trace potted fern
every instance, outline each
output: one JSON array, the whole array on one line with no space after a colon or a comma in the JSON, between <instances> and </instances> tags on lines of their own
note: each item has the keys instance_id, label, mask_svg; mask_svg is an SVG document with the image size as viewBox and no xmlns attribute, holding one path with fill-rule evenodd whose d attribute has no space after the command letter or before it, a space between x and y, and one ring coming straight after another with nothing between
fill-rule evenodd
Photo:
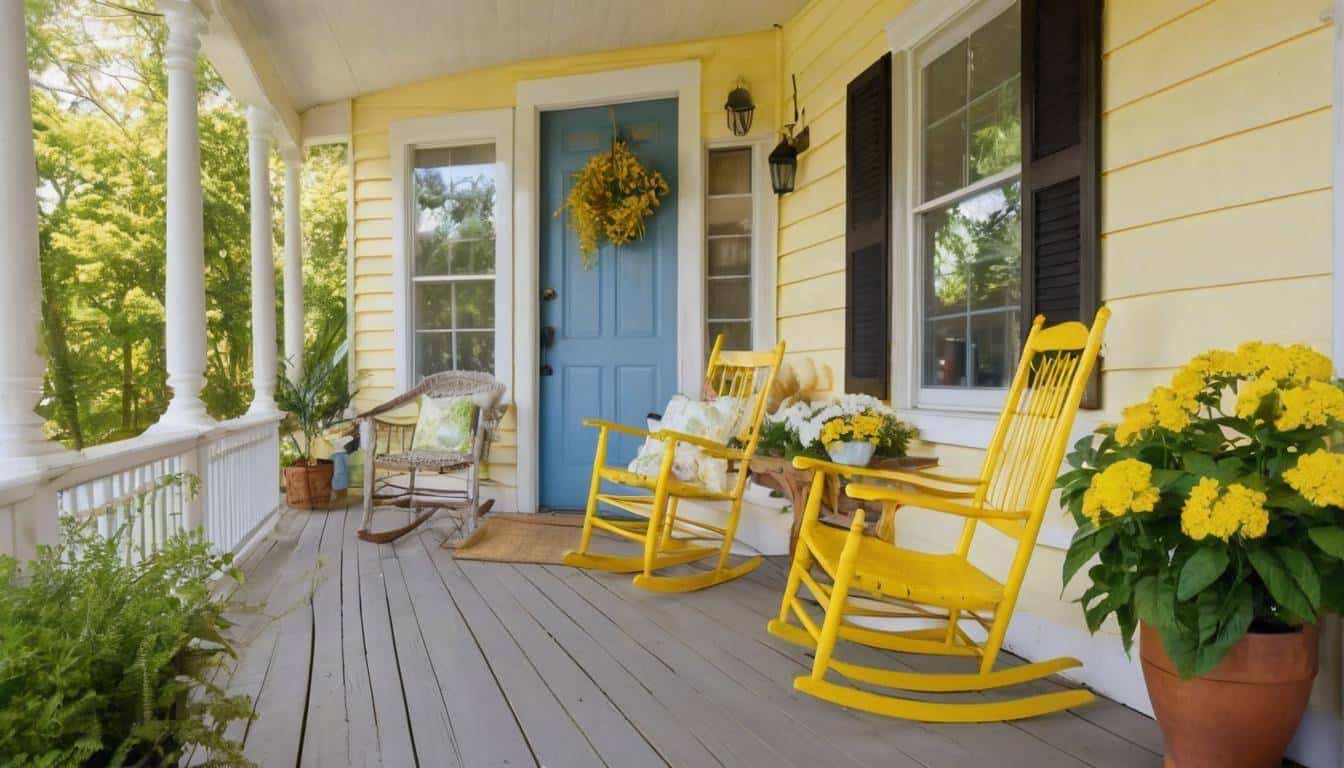
<instances>
[{"instance_id":1,"label":"potted fern","mask_svg":"<svg viewBox=\"0 0 1344 768\"><path fill-rule=\"evenodd\" d=\"M1087 624L1094 633L1114 614L1127 650L1137 628L1143 672L1171 765L1277 766L1305 710L1317 669L1317 623L1323 614L1344 610L1344 454L1334 452L1344 423L1344 391L1333 377L1331 359L1306 347L1248 342L1235 351L1213 350L1193 359L1145 401L1124 409L1122 421L1080 441L1068 458L1072 469L1060 478L1063 501L1079 526L1063 566L1066 583L1085 566L1090 586L1081 598Z\"/></svg>"},{"instance_id":2,"label":"potted fern","mask_svg":"<svg viewBox=\"0 0 1344 768\"><path fill-rule=\"evenodd\" d=\"M356 392L350 385L347 373L347 345L343 338L345 330L344 315L329 317L312 344L303 353L304 362L299 376L292 380L282 375L277 380L276 399L279 408L288 414L281 428L292 449L293 458L283 470L287 505L305 509L320 508L331 500L334 465L330 460L315 458L313 451L319 436L327 429L346 420Z\"/></svg>"}]
</instances>

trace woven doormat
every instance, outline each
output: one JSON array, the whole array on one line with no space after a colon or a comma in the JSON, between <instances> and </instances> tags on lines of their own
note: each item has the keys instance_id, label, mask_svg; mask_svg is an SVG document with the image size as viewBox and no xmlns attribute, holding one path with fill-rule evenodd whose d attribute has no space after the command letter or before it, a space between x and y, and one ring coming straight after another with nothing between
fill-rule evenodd
<instances>
[{"instance_id":1,"label":"woven doormat","mask_svg":"<svg viewBox=\"0 0 1344 768\"><path fill-rule=\"evenodd\" d=\"M456 548L454 554L455 559L498 562L548 564L562 564L565 553L578 548L584 516L580 514L497 514L488 516L474 534Z\"/></svg>"}]
</instances>

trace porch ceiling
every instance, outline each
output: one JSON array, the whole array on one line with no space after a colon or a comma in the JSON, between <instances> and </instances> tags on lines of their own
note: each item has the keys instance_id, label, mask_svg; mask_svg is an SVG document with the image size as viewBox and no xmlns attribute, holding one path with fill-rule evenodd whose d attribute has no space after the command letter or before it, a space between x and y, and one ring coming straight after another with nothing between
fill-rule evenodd
<instances>
[{"instance_id":1,"label":"porch ceiling","mask_svg":"<svg viewBox=\"0 0 1344 768\"><path fill-rule=\"evenodd\" d=\"M348 0L241 0L298 111L396 85L466 70L526 60L643 46L763 30L792 16L807 0L668 0L652 4L641 0Z\"/></svg>"}]
</instances>

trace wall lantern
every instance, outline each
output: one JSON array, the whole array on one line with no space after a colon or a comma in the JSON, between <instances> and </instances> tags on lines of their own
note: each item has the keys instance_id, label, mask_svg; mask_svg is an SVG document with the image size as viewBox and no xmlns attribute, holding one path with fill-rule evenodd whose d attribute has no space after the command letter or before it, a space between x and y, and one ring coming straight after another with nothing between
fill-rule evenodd
<instances>
[{"instance_id":1,"label":"wall lantern","mask_svg":"<svg viewBox=\"0 0 1344 768\"><path fill-rule=\"evenodd\" d=\"M728 126L734 136L744 136L748 134L751 128L755 107L754 103L744 81L740 77L736 86L730 93L725 104L725 109Z\"/></svg>"},{"instance_id":2,"label":"wall lantern","mask_svg":"<svg viewBox=\"0 0 1344 768\"><path fill-rule=\"evenodd\" d=\"M805 109L800 115L797 96L796 77L793 77L794 122L783 125L780 142L768 157L773 191L779 196L794 191L798 155L807 150L810 144L810 130L804 126L795 133L795 127L800 126L805 119Z\"/></svg>"}]
</instances>

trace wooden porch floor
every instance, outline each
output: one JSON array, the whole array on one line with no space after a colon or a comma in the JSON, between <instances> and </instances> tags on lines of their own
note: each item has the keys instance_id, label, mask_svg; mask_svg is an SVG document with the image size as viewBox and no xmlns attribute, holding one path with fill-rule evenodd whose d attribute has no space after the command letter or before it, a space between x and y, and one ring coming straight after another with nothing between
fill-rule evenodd
<instances>
[{"instance_id":1,"label":"wooden porch floor","mask_svg":"<svg viewBox=\"0 0 1344 768\"><path fill-rule=\"evenodd\" d=\"M767 768L830 766L1160 766L1161 737L1153 721L1112 701L1016 724L936 725L895 721L832 707L791 690L791 681L810 661L803 650L775 641L763 629L783 586L785 560L775 557L749 577L684 597L637 592L624 577L560 567L458 562L429 533L380 547L355 540L358 508L328 512L288 512L242 565L249 575L238 596L260 610L242 612L234 631L244 646L227 687L254 696L257 719L236 729L250 757L261 766L612 766L759 766ZM873 653L855 646L841 650L859 662ZM921 668L947 661L906 659Z\"/></svg>"}]
</instances>

